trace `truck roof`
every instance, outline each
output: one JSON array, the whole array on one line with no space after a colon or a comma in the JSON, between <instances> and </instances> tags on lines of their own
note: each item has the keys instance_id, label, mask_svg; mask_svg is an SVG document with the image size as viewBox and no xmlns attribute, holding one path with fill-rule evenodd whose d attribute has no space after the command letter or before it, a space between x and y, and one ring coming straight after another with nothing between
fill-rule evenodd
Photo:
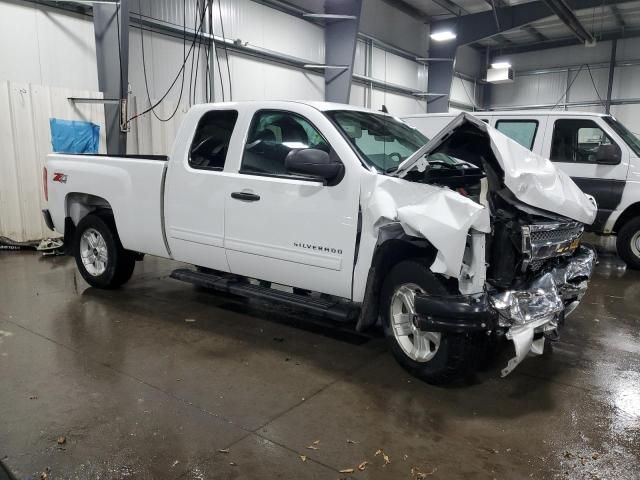
<instances>
[{"instance_id":1,"label":"truck roof","mask_svg":"<svg viewBox=\"0 0 640 480\"><path fill-rule=\"evenodd\" d=\"M310 106L320 111L341 110L349 110L375 113L380 114L384 114L382 112L362 107L346 104L330 102L297 100L252 100L248 101L228 102L220 102L194 105L193 109L201 109L205 110L214 105L217 106L233 106L238 107L244 105L248 105L259 106L267 104L271 105L280 104L284 107L288 104L301 104Z\"/></svg>"},{"instance_id":2,"label":"truck roof","mask_svg":"<svg viewBox=\"0 0 640 480\"><path fill-rule=\"evenodd\" d=\"M480 116L484 115L488 116L503 115L525 116L540 115L574 116L593 116L604 117L610 114L594 112L547 110L534 110L529 109L525 110L502 110L466 112L476 116ZM445 113L429 113L405 115L401 118L418 118L426 116L441 117L456 117L461 112L447 112Z\"/></svg>"}]
</instances>

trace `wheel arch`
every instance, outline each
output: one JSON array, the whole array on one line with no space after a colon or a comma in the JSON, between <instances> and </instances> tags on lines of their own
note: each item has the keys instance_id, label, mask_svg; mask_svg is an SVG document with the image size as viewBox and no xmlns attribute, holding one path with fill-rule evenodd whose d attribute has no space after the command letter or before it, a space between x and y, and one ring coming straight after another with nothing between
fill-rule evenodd
<instances>
[{"instance_id":1,"label":"wheel arch","mask_svg":"<svg viewBox=\"0 0 640 480\"><path fill-rule=\"evenodd\" d=\"M383 281L393 266L402 261L414 258L423 258L430 266L436 258L437 250L427 239L407 235L399 224L393 224L380 230L378 241L372 259L367 277L367 281L362 306L356 327L357 331L363 331L376 324L379 312L379 298Z\"/></svg>"},{"instance_id":2,"label":"wheel arch","mask_svg":"<svg viewBox=\"0 0 640 480\"><path fill-rule=\"evenodd\" d=\"M640 217L640 202L636 202L628 206L616 220L613 227L612 231L617 233L622 226L627 222L632 219L636 217Z\"/></svg>"},{"instance_id":3,"label":"wheel arch","mask_svg":"<svg viewBox=\"0 0 640 480\"><path fill-rule=\"evenodd\" d=\"M91 194L79 192L69 192L65 198L65 214L64 237L65 252L70 255L77 225L86 216L95 212L104 215L109 215L113 216L113 210L109 201L102 197Z\"/></svg>"}]
</instances>

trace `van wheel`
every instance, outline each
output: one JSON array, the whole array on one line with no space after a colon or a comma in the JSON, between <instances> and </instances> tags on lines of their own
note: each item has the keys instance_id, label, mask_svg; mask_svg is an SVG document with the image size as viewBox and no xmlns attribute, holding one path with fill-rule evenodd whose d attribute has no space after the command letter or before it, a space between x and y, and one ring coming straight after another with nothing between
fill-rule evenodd
<instances>
[{"instance_id":1,"label":"van wheel","mask_svg":"<svg viewBox=\"0 0 640 480\"><path fill-rule=\"evenodd\" d=\"M636 217L626 222L617 232L616 247L618 254L625 262L629 268L636 269L640 269L640 217Z\"/></svg>"},{"instance_id":2,"label":"van wheel","mask_svg":"<svg viewBox=\"0 0 640 480\"><path fill-rule=\"evenodd\" d=\"M132 275L135 266L136 258L135 252L125 250L120 242L113 217L92 214L83 218L79 223L76 229L74 245L74 254L77 266L84 280L95 288L109 289L117 288L127 282Z\"/></svg>"},{"instance_id":3,"label":"van wheel","mask_svg":"<svg viewBox=\"0 0 640 480\"><path fill-rule=\"evenodd\" d=\"M390 271L384 281L381 292L380 305L385 335L395 359L409 372L431 384L444 384L463 377L472 372L475 366L481 364L484 336L475 335L429 332L418 329L413 321L409 319L415 313L414 302L415 294L447 294L446 290L429 269L427 264L417 259L399 262Z\"/></svg>"}]
</instances>

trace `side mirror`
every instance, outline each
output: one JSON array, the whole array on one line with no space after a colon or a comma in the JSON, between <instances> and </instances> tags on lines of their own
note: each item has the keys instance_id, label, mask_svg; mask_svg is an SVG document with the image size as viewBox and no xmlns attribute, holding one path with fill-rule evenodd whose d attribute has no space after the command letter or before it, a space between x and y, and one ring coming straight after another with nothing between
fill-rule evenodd
<instances>
[{"instance_id":1,"label":"side mirror","mask_svg":"<svg viewBox=\"0 0 640 480\"><path fill-rule=\"evenodd\" d=\"M611 165L615 165L620 163L622 155L621 150L619 146L615 144L606 144L598 146L596 153L596 163L600 164Z\"/></svg>"},{"instance_id":2,"label":"side mirror","mask_svg":"<svg viewBox=\"0 0 640 480\"><path fill-rule=\"evenodd\" d=\"M344 168L342 163L332 159L329 153L318 149L308 148L306 149L299 149L290 151L285 159L285 167L289 172L313 177L317 177L327 182L330 182L338 177L342 172Z\"/></svg>"}]
</instances>

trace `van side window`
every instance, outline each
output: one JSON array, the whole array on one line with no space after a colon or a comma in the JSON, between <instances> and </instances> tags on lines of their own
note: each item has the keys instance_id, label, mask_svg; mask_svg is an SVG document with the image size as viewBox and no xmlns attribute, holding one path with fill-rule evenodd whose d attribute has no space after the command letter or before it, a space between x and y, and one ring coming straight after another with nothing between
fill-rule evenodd
<instances>
[{"instance_id":1,"label":"van side window","mask_svg":"<svg viewBox=\"0 0 640 480\"><path fill-rule=\"evenodd\" d=\"M557 162L580 163L595 163L597 150L602 145L610 145L614 142L594 121L586 119L560 119L555 121L551 149L550 160Z\"/></svg>"},{"instance_id":2,"label":"van side window","mask_svg":"<svg viewBox=\"0 0 640 480\"><path fill-rule=\"evenodd\" d=\"M192 168L212 170L223 170L231 137L238 115L237 111L217 110L212 110L203 115L196 129L193 141L190 148L188 163Z\"/></svg>"},{"instance_id":3,"label":"van side window","mask_svg":"<svg viewBox=\"0 0 640 480\"><path fill-rule=\"evenodd\" d=\"M521 120L499 120L496 124L496 129L526 148L530 150L533 148L538 126L538 122L535 120Z\"/></svg>"},{"instance_id":4,"label":"van side window","mask_svg":"<svg viewBox=\"0 0 640 480\"><path fill-rule=\"evenodd\" d=\"M255 114L250 127L240 170L243 173L274 175L290 175L285 166L285 159L291 150L309 148L319 149L329 153L330 149L328 143L311 123L295 113L282 111L260 111Z\"/></svg>"}]
</instances>

